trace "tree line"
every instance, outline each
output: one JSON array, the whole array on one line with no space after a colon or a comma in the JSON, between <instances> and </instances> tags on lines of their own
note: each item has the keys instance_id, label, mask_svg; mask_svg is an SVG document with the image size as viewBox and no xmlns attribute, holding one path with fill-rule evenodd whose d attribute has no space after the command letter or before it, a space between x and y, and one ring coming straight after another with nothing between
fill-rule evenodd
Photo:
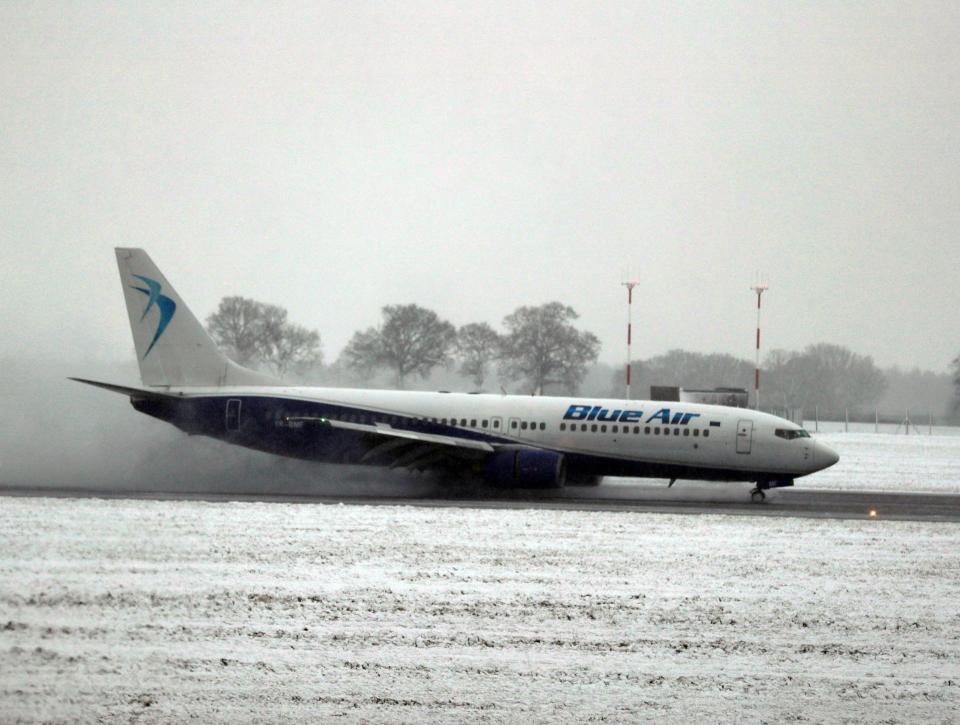
<instances>
[{"instance_id":1,"label":"tree line","mask_svg":"<svg viewBox=\"0 0 960 725\"><path fill-rule=\"evenodd\" d=\"M857 354L842 346L825 343L811 344L800 351L777 349L770 352L761 366L761 401L766 409L801 408L808 411L818 408L828 415L875 405L887 389L884 373L875 365L871 357ZM747 389L752 396L755 366L754 362L727 354L707 354L672 349L667 353L644 360L634 361L633 370L641 395L645 395L649 385L676 385L690 389L726 386ZM615 380L622 380L622 373Z\"/></svg>"},{"instance_id":2,"label":"tree line","mask_svg":"<svg viewBox=\"0 0 960 725\"><path fill-rule=\"evenodd\" d=\"M239 296L230 296L222 298L216 311L207 318L206 324L209 334L231 359L244 367L266 368L281 376L291 372L302 372L310 367L322 365L323 360L320 348L320 336L318 332L290 322L285 308Z\"/></svg>"},{"instance_id":3,"label":"tree line","mask_svg":"<svg viewBox=\"0 0 960 725\"><path fill-rule=\"evenodd\" d=\"M520 307L502 320L502 332L483 321L456 327L435 312L415 304L384 306L379 324L356 332L330 370L343 370L362 382L385 372L396 387L403 388L414 378L426 379L439 369L460 374L478 391L494 378L522 393L576 393L589 370L596 362L601 346L596 336L575 326L578 316L574 309L559 302ZM866 412L871 411L892 384L900 394L897 402L905 408L918 398L918 391L936 389L938 374L918 371L880 370L870 356L859 355L840 345L817 343L798 351L774 349L764 358L761 375L762 402L765 408L801 408L808 412L818 408L824 415L842 415L845 410ZM207 318L207 328L214 340L239 364L303 378L324 367L320 333L290 322L286 309L239 296L223 297L217 310ZM688 388L741 387L752 391L754 362L726 354L707 354L678 350L633 362L634 389L639 397L646 397L650 385L677 385ZM960 355L950 363L954 396L949 407L960 416ZM623 371L614 372L609 388L592 389L589 394L622 397Z\"/></svg>"},{"instance_id":4,"label":"tree line","mask_svg":"<svg viewBox=\"0 0 960 725\"><path fill-rule=\"evenodd\" d=\"M381 371L389 371L397 388L404 388L413 375L426 379L437 367L455 367L480 390L494 370L502 382L519 385L524 392L540 394L550 391L576 393L589 367L597 361L601 343L593 333L577 329L574 323L579 317L573 308L555 301L539 306L521 306L503 319L503 333L484 322L471 323L458 328L435 312L415 304L383 306L381 324L356 332L334 364L366 379ZM225 297L207 321L208 332L233 360L248 367L265 367L280 375L322 365L319 333L288 322L286 309L241 297Z\"/></svg>"},{"instance_id":5,"label":"tree line","mask_svg":"<svg viewBox=\"0 0 960 725\"><path fill-rule=\"evenodd\" d=\"M764 409L782 413L788 409L803 409L809 416L818 409L823 417L843 417L846 411L853 415L872 417L876 407L890 415L903 415L905 411L927 412L960 420L960 356L953 362L950 374L895 367L880 369L869 356L859 355L842 346L818 342L797 351L774 349L764 359L761 366L761 401ZM650 385L677 385L687 388L740 387L753 393L754 361L725 354L706 354L676 349L664 354L633 362L634 389L639 397L647 395ZM623 396L623 372L621 368L609 373L606 394L618 397Z\"/></svg>"}]
</instances>

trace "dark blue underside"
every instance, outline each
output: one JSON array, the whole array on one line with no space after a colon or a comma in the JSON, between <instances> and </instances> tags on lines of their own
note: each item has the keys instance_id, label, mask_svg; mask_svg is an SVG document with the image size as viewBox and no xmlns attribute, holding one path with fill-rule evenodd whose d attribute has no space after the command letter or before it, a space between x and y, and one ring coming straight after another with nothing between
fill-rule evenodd
<instances>
[{"instance_id":1,"label":"dark blue underside","mask_svg":"<svg viewBox=\"0 0 960 725\"><path fill-rule=\"evenodd\" d=\"M168 397L132 398L133 407L143 413L170 423L189 434L209 436L233 444L282 456L320 462L392 466L405 453L404 446L413 447L417 443L399 444L382 455L368 456L373 449L382 448L389 439L382 435L330 428L319 422L292 423L287 419L298 418L331 419L363 424L386 423L398 429L505 444L518 444L512 440L483 431L434 423L402 415L390 414L341 405L264 396L242 396L231 398L218 396L179 399ZM751 481L774 477L760 475L756 472L657 464L563 451L569 476L619 476L734 481ZM483 468L481 456L451 450L449 454L430 460L430 469L464 476L479 475ZM240 400L239 416L227 416L228 400Z\"/></svg>"}]
</instances>

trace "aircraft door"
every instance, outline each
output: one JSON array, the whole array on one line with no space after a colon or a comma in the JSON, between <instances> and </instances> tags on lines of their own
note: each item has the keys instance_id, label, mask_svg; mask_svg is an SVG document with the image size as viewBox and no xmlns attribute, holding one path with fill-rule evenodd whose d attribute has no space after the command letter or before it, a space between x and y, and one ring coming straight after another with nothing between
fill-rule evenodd
<instances>
[{"instance_id":1,"label":"aircraft door","mask_svg":"<svg viewBox=\"0 0 960 725\"><path fill-rule=\"evenodd\" d=\"M509 418L506 433L511 436L518 437L520 434L520 418Z\"/></svg>"},{"instance_id":2,"label":"aircraft door","mask_svg":"<svg viewBox=\"0 0 960 725\"><path fill-rule=\"evenodd\" d=\"M492 417L490 421L490 430L498 434L504 432L502 428L502 419L499 417Z\"/></svg>"},{"instance_id":3,"label":"aircraft door","mask_svg":"<svg viewBox=\"0 0 960 725\"><path fill-rule=\"evenodd\" d=\"M750 454L752 442L753 422L749 420L740 420L737 425L736 450L738 454Z\"/></svg>"},{"instance_id":4,"label":"aircraft door","mask_svg":"<svg viewBox=\"0 0 960 725\"><path fill-rule=\"evenodd\" d=\"M228 399L226 405L225 427L227 431L239 431L240 425L241 399Z\"/></svg>"}]
</instances>

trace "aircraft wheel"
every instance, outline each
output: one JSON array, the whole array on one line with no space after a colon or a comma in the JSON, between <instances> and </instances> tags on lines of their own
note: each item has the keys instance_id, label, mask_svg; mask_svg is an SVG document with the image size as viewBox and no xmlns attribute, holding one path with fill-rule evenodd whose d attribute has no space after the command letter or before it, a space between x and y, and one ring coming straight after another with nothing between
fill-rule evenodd
<instances>
[{"instance_id":1,"label":"aircraft wheel","mask_svg":"<svg viewBox=\"0 0 960 725\"><path fill-rule=\"evenodd\" d=\"M765 494L763 490L758 488L754 488L751 492L751 501L754 503L763 503L765 500Z\"/></svg>"}]
</instances>

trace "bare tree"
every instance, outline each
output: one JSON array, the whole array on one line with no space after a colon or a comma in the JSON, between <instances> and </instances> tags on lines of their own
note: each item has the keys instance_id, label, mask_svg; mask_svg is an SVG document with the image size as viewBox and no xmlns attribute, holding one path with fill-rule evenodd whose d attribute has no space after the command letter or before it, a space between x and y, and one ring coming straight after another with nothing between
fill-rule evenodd
<instances>
[{"instance_id":1,"label":"bare tree","mask_svg":"<svg viewBox=\"0 0 960 725\"><path fill-rule=\"evenodd\" d=\"M460 372L471 379L477 389L481 388L486 377L488 367L495 361L500 352L501 340L499 335L488 323L469 323L461 327L457 336L457 346L461 361Z\"/></svg>"},{"instance_id":2,"label":"bare tree","mask_svg":"<svg viewBox=\"0 0 960 725\"><path fill-rule=\"evenodd\" d=\"M229 296L221 299L217 311L207 318L207 329L213 339L229 357L239 364L247 366L256 364L261 357L263 340L263 309L265 305L255 300L238 296Z\"/></svg>"},{"instance_id":3,"label":"bare tree","mask_svg":"<svg viewBox=\"0 0 960 725\"><path fill-rule=\"evenodd\" d=\"M346 367L356 372L365 378L369 378L382 363L382 351L379 331L375 328L369 328L368 330L355 332L341 354L341 359Z\"/></svg>"},{"instance_id":4,"label":"bare tree","mask_svg":"<svg viewBox=\"0 0 960 725\"><path fill-rule=\"evenodd\" d=\"M449 363L456 343L456 330L452 324L439 318L435 312L414 304L404 305L389 305L382 308L384 322L379 329L372 328L355 333L344 352L344 356L349 366L363 374L368 374L377 368L386 368L393 371L397 387L403 388L408 377L414 373L426 378L435 367Z\"/></svg>"},{"instance_id":5,"label":"bare tree","mask_svg":"<svg viewBox=\"0 0 960 725\"><path fill-rule=\"evenodd\" d=\"M802 407L807 397L803 387L807 382L802 376L797 374L798 364L793 361L802 353L781 349L770 350L764 361L763 393L766 400L773 400L778 405L784 408Z\"/></svg>"},{"instance_id":6,"label":"bare tree","mask_svg":"<svg viewBox=\"0 0 960 725\"><path fill-rule=\"evenodd\" d=\"M768 365L771 365L767 388L776 399L784 401L786 405L802 407L808 409L817 406L820 410L840 416L847 409L854 410L866 405L875 404L881 397L886 387L884 375L875 365L871 357L856 354L844 347L826 343L818 343L807 347L801 352L788 354L780 352L773 360L768 359Z\"/></svg>"},{"instance_id":7,"label":"bare tree","mask_svg":"<svg viewBox=\"0 0 960 725\"><path fill-rule=\"evenodd\" d=\"M572 393L576 391L583 379L588 365L596 361L600 347L599 340L590 332L578 331L571 323L579 317L573 309L558 302L552 302L536 307L521 307L503 319L507 332L503 339L499 373L507 380L523 380L532 393L541 394L546 387L553 385Z\"/></svg>"},{"instance_id":8,"label":"bare tree","mask_svg":"<svg viewBox=\"0 0 960 725\"><path fill-rule=\"evenodd\" d=\"M721 353L702 353L673 349L664 354L643 361L637 376L641 383L647 382L657 385L675 385L687 388L707 388L723 386L734 386L745 387L753 375L754 363Z\"/></svg>"},{"instance_id":9,"label":"bare tree","mask_svg":"<svg viewBox=\"0 0 960 725\"><path fill-rule=\"evenodd\" d=\"M282 376L293 368L314 366L322 362L319 333L289 322L287 311L281 307L238 296L222 298L216 312L207 317L207 329L217 344L237 363L246 366L266 365Z\"/></svg>"},{"instance_id":10,"label":"bare tree","mask_svg":"<svg viewBox=\"0 0 960 725\"><path fill-rule=\"evenodd\" d=\"M322 364L322 355L320 351L320 337L318 332L292 323L287 323L271 341L269 348L269 354L265 357L265 361L272 366L278 375L282 376L292 369L296 369L302 373L308 369Z\"/></svg>"}]
</instances>

